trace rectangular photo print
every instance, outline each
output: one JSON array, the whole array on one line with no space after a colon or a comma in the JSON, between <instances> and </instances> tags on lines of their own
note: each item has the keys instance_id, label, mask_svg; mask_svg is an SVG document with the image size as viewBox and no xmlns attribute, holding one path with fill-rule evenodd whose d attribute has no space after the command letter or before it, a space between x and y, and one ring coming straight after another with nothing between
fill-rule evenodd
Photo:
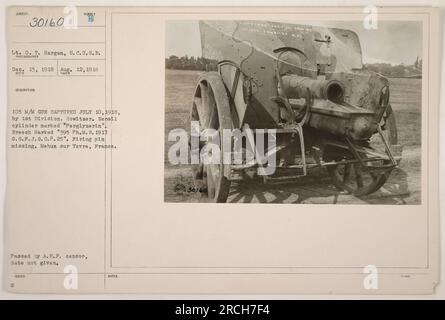
<instances>
[{"instance_id":1,"label":"rectangular photo print","mask_svg":"<svg viewBox=\"0 0 445 320\"><path fill-rule=\"evenodd\" d=\"M414 205L421 204L422 79L422 22L381 20L377 27L357 21L167 20L165 28L165 127L164 160L164 202L278 203L313 204L355 204Z\"/></svg>"}]
</instances>

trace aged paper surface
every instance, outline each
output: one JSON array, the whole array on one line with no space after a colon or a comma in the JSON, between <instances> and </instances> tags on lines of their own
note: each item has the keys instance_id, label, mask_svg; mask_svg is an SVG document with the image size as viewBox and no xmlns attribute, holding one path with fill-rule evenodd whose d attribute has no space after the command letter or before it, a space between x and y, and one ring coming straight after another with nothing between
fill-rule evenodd
<instances>
[{"instance_id":1,"label":"aged paper surface","mask_svg":"<svg viewBox=\"0 0 445 320\"><path fill-rule=\"evenodd\" d=\"M438 69L439 61L438 11L430 8L380 8L370 16L360 8L296 8L10 7L8 15L8 161L7 228L8 288L13 292L89 293L94 292L201 293L314 293L409 294L432 293L438 280L439 249L438 204ZM238 151L230 145L212 143L214 136L224 142L224 130L238 129L245 144ZM260 134L265 134L266 147L260 155ZM209 159L222 159L228 154L229 162L204 162ZM241 162L231 162L238 153Z\"/></svg>"}]
</instances>

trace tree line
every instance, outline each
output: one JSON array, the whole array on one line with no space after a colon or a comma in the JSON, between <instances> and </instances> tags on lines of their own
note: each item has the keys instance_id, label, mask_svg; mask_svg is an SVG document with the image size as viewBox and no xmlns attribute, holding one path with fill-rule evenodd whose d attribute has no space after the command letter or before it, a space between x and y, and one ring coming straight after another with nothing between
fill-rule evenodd
<instances>
[{"instance_id":1,"label":"tree line","mask_svg":"<svg viewBox=\"0 0 445 320\"><path fill-rule=\"evenodd\" d=\"M365 68L369 70L383 75L387 77L421 77L422 69L422 60L418 58L412 65L398 64L400 65L392 65L388 63L379 63L365 64ZM217 70L217 61L201 57L187 56L187 55L180 57L172 55L165 59L165 65L167 69L189 70L208 71Z\"/></svg>"},{"instance_id":2,"label":"tree line","mask_svg":"<svg viewBox=\"0 0 445 320\"><path fill-rule=\"evenodd\" d=\"M369 70L379 73L387 77L401 77L401 78L405 77L420 78L422 73L422 60L417 59L412 65L399 64L397 65L392 65L388 63L381 63L365 64L365 67Z\"/></svg>"},{"instance_id":3,"label":"tree line","mask_svg":"<svg viewBox=\"0 0 445 320\"><path fill-rule=\"evenodd\" d=\"M189 70L193 70L208 71L217 70L217 61L215 60L208 59L201 57L188 56L186 55L182 57L174 56L176 55L172 55L165 59L165 65L167 69Z\"/></svg>"}]
</instances>

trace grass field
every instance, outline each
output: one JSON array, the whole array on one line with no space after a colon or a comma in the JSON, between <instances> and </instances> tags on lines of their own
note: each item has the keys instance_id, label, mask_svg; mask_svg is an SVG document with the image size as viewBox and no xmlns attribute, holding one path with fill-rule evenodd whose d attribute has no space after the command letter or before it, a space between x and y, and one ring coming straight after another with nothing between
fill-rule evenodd
<instances>
[{"instance_id":1,"label":"grass field","mask_svg":"<svg viewBox=\"0 0 445 320\"><path fill-rule=\"evenodd\" d=\"M390 101L393 109L396 115L396 120L398 128L399 140L402 145L406 147L411 146L416 146L420 147L421 143L421 79L398 78L390 79Z\"/></svg>"},{"instance_id":2,"label":"grass field","mask_svg":"<svg viewBox=\"0 0 445 320\"><path fill-rule=\"evenodd\" d=\"M390 82L391 95L390 99L396 118L399 139L399 143L404 147L401 166L393 171L390 178L382 190L369 196L358 199L352 196L342 194L340 198L337 191L326 186L326 181L321 181L319 177L310 182L311 177L289 186L273 187L269 196L270 186L243 186L238 192L233 192L232 202L288 202L329 203L335 202L356 203L406 203L415 204L420 202L420 157L421 135L421 79L406 79L392 78ZM165 201L201 201L195 196L184 195L178 196L173 192L176 181L187 182L190 178L186 168L173 167L168 163L167 152L171 142L167 141L168 132L174 128L182 128L186 129L190 126L189 117L191 102L199 72L195 71L172 70L166 69L165 96L165 183ZM321 198L313 195L319 193Z\"/></svg>"}]
</instances>

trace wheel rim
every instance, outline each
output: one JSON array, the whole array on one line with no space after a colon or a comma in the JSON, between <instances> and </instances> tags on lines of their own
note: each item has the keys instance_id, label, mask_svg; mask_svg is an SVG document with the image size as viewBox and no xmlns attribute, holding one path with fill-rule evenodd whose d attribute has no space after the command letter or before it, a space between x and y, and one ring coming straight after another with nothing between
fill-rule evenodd
<instances>
[{"instance_id":1,"label":"wheel rim","mask_svg":"<svg viewBox=\"0 0 445 320\"><path fill-rule=\"evenodd\" d=\"M393 168L383 168L391 162L387 160L367 162L363 165L359 163L349 164L342 164L328 168L334 184L338 189L346 191L357 196L363 196L374 192L380 189L386 182ZM389 105L379 125L381 126L383 135L384 135L390 147L398 144L398 137L395 117L391 105ZM381 153L385 153L385 147L379 135L374 133L369 142L370 145Z\"/></svg>"},{"instance_id":2,"label":"wheel rim","mask_svg":"<svg viewBox=\"0 0 445 320\"><path fill-rule=\"evenodd\" d=\"M210 77L202 77L198 82L193 99L193 104L191 114L191 121L199 121L201 130L210 129L216 130L218 139L221 129L227 128L228 124L221 121L219 114L221 106L217 106L220 98L224 104L224 99L221 99L221 89L219 84L223 86L222 81L218 84L219 75L215 75ZM195 184L206 189L210 201L217 202L225 202L228 196L230 186L230 182L224 177L224 166L220 158L218 163L193 165L192 168ZM207 142L200 142L199 147L199 152L210 143L217 143L220 147L222 144L217 141L209 141ZM222 158L222 151L220 155Z\"/></svg>"},{"instance_id":3,"label":"wheel rim","mask_svg":"<svg viewBox=\"0 0 445 320\"><path fill-rule=\"evenodd\" d=\"M363 165L359 163L355 163L341 164L331 168L330 173L333 179L334 184L340 189L357 196L363 196L374 192L381 188L388 178L391 169L381 167L388 163L385 161L379 161L380 165Z\"/></svg>"}]
</instances>

